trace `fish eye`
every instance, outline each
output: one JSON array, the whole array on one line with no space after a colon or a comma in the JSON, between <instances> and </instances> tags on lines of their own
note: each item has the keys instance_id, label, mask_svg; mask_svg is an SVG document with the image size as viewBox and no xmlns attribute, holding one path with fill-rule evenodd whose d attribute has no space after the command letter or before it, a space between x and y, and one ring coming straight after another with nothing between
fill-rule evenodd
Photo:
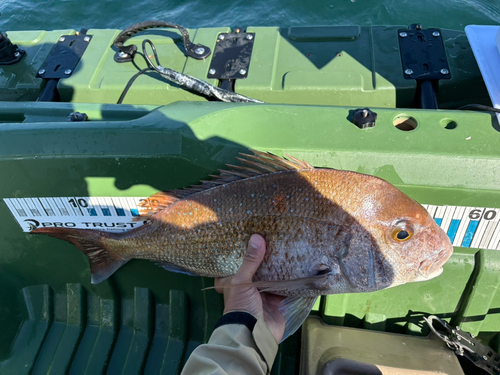
<instances>
[{"instance_id":1,"label":"fish eye","mask_svg":"<svg viewBox=\"0 0 500 375\"><path fill-rule=\"evenodd\" d=\"M399 240L405 240L410 237L410 235L407 231L403 230L397 233L396 238Z\"/></svg>"},{"instance_id":2,"label":"fish eye","mask_svg":"<svg viewBox=\"0 0 500 375\"><path fill-rule=\"evenodd\" d=\"M398 223L398 224L392 233L392 238L398 242L402 242L407 240L411 238L413 234L413 232L412 228L408 223L402 222L403 223Z\"/></svg>"}]
</instances>

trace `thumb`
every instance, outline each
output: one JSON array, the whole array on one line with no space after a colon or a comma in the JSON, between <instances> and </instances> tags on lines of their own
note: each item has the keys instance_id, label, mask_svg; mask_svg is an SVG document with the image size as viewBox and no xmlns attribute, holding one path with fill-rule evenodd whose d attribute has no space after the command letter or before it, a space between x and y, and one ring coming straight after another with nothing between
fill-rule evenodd
<instances>
[{"instance_id":1,"label":"thumb","mask_svg":"<svg viewBox=\"0 0 500 375\"><path fill-rule=\"evenodd\" d=\"M235 276L239 282L243 283L252 281L253 276L260 265L263 259L266 250L265 241L263 237L257 234L253 234L250 238L248 243L247 250L244 257L242 265L238 271Z\"/></svg>"}]
</instances>

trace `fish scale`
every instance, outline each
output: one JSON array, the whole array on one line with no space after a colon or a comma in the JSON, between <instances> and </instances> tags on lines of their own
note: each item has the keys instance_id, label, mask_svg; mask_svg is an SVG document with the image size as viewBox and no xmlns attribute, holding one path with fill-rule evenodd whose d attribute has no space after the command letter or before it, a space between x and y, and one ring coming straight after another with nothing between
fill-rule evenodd
<instances>
[{"instance_id":1,"label":"fish scale","mask_svg":"<svg viewBox=\"0 0 500 375\"><path fill-rule=\"evenodd\" d=\"M311 167L308 163L290 157L286 159L259 152L241 159L243 166L235 166L199 186L155 194L144 201L139 208L141 220L148 219L149 223L127 232L115 233L63 228L41 228L33 231L69 241L76 245L89 257L93 283L101 282L129 260L135 258L152 260L167 270L200 276L223 277L234 275L242 264L250 236L255 232L266 239L266 254L254 277L253 285L263 290L287 296L280 306L287 323L285 337L293 333L304 320L318 295L375 291L409 282L429 279L440 274L444 263L451 255L453 249L448 238L424 208L389 183L378 178L353 172Z\"/></svg>"}]
</instances>

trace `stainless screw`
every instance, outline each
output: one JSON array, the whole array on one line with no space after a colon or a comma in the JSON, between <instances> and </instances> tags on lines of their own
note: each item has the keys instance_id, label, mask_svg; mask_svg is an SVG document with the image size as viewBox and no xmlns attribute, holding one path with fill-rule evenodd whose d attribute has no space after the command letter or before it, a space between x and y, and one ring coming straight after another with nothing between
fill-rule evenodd
<instances>
[{"instance_id":1,"label":"stainless screw","mask_svg":"<svg viewBox=\"0 0 500 375\"><path fill-rule=\"evenodd\" d=\"M440 70L441 74L445 75L449 74L449 71L446 69L442 69Z\"/></svg>"},{"instance_id":2,"label":"stainless screw","mask_svg":"<svg viewBox=\"0 0 500 375\"><path fill-rule=\"evenodd\" d=\"M86 42L88 42L92 39L88 36L87 36L83 38L85 39L83 40Z\"/></svg>"},{"instance_id":3,"label":"stainless screw","mask_svg":"<svg viewBox=\"0 0 500 375\"><path fill-rule=\"evenodd\" d=\"M245 69L240 69L239 72L241 75L245 75L247 72L247 70Z\"/></svg>"},{"instance_id":4,"label":"stainless screw","mask_svg":"<svg viewBox=\"0 0 500 375\"><path fill-rule=\"evenodd\" d=\"M119 57L121 58L125 58L129 57L129 54L126 53L122 51L119 52Z\"/></svg>"},{"instance_id":5,"label":"stainless screw","mask_svg":"<svg viewBox=\"0 0 500 375\"><path fill-rule=\"evenodd\" d=\"M212 68L212 69L209 70L209 74L214 75L216 72L216 70Z\"/></svg>"},{"instance_id":6,"label":"stainless screw","mask_svg":"<svg viewBox=\"0 0 500 375\"><path fill-rule=\"evenodd\" d=\"M40 69L38 72L39 75L43 75L45 72L45 70L44 69Z\"/></svg>"},{"instance_id":7,"label":"stainless screw","mask_svg":"<svg viewBox=\"0 0 500 375\"><path fill-rule=\"evenodd\" d=\"M199 47L195 49L195 53L198 55L201 55L205 53L205 48L201 47Z\"/></svg>"},{"instance_id":8,"label":"stainless screw","mask_svg":"<svg viewBox=\"0 0 500 375\"><path fill-rule=\"evenodd\" d=\"M488 360L488 358L485 354L482 358L485 360Z\"/></svg>"},{"instance_id":9,"label":"stainless screw","mask_svg":"<svg viewBox=\"0 0 500 375\"><path fill-rule=\"evenodd\" d=\"M407 37L408 34L406 32L401 32L400 35L399 33L400 37L404 37L402 38Z\"/></svg>"},{"instance_id":10,"label":"stainless screw","mask_svg":"<svg viewBox=\"0 0 500 375\"><path fill-rule=\"evenodd\" d=\"M59 40L59 42L64 42L65 41L65 37L60 37Z\"/></svg>"},{"instance_id":11,"label":"stainless screw","mask_svg":"<svg viewBox=\"0 0 500 375\"><path fill-rule=\"evenodd\" d=\"M221 34L218 36L219 41L220 40L224 40L225 39L225 35Z\"/></svg>"},{"instance_id":12,"label":"stainless screw","mask_svg":"<svg viewBox=\"0 0 500 375\"><path fill-rule=\"evenodd\" d=\"M435 31L431 34L435 37L441 36L440 35L439 31Z\"/></svg>"},{"instance_id":13,"label":"stainless screw","mask_svg":"<svg viewBox=\"0 0 500 375\"><path fill-rule=\"evenodd\" d=\"M249 34L247 34L245 38L245 39L250 40L254 39L253 38L253 35Z\"/></svg>"},{"instance_id":14,"label":"stainless screw","mask_svg":"<svg viewBox=\"0 0 500 375\"><path fill-rule=\"evenodd\" d=\"M20 52L15 52L14 55L15 57L19 57L20 56Z\"/></svg>"},{"instance_id":15,"label":"stainless screw","mask_svg":"<svg viewBox=\"0 0 500 375\"><path fill-rule=\"evenodd\" d=\"M67 69L63 72L67 75L68 75L72 73L72 70L71 69Z\"/></svg>"},{"instance_id":16,"label":"stainless screw","mask_svg":"<svg viewBox=\"0 0 500 375\"><path fill-rule=\"evenodd\" d=\"M406 69L405 72L408 76L409 75L413 74L413 70L411 69Z\"/></svg>"}]
</instances>

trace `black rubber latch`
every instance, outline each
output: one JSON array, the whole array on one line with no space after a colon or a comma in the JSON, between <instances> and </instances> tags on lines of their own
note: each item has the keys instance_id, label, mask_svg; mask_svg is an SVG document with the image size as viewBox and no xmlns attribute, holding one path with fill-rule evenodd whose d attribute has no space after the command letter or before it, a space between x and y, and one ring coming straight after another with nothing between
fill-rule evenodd
<instances>
[{"instance_id":1,"label":"black rubber latch","mask_svg":"<svg viewBox=\"0 0 500 375\"><path fill-rule=\"evenodd\" d=\"M16 45L11 43L10 39L0 32L0 65L11 65L16 63L20 61L26 53L25 51L21 49Z\"/></svg>"},{"instance_id":2,"label":"black rubber latch","mask_svg":"<svg viewBox=\"0 0 500 375\"><path fill-rule=\"evenodd\" d=\"M88 119L87 113L73 112L65 119L69 122L76 122L87 121Z\"/></svg>"},{"instance_id":3,"label":"black rubber latch","mask_svg":"<svg viewBox=\"0 0 500 375\"><path fill-rule=\"evenodd\" d=\"M378 114L372 111L368 108L360 108L355 110L352 116L351 122L353 123L361 129L371 128L375 126L376 119Z\"/></svg>"}]
</instances>

